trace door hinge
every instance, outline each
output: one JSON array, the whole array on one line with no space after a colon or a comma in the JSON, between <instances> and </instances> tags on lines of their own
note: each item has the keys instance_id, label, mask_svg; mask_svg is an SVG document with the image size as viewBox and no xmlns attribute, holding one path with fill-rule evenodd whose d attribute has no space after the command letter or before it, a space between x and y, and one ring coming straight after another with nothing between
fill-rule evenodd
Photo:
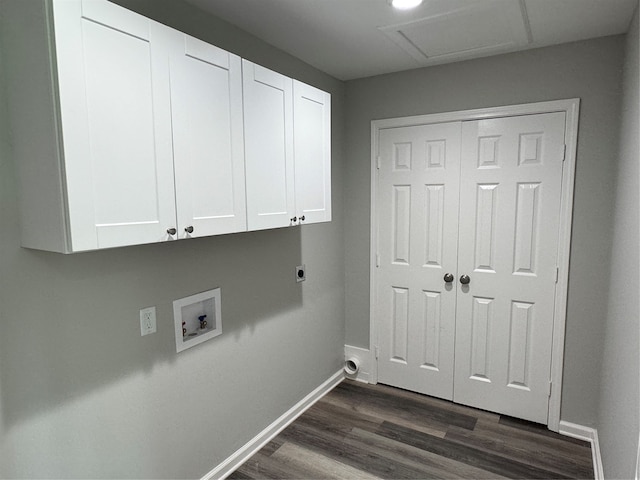
<instances>
[{"instance_id":1,"label":"door hinge","mask_svg":"<svg viewBox=\"0 0 640 480\"><path fill-rule=\"evenodd\" d=\"M380 254L376 253L376 261L375 259L376 264L376 268L379 268L380 266Z\"/></svg>"},{"instance_id":2,"label":"door hinge","mask_svg":"<svg viewBox=\"0 0 640 480\"><path fill-rule=\"evenodd\" d=\"M552 382L550 379L548 386L548 396L551 396L552 388Z\"/></svg>"},{"instance_id":3,"label":"door hinge","mask_svg":"<svg viewBox=\"0 0 640 480\"><path fill-rule=\"evenodd\" d=\"M379 357L379 347L377 346L374 347L375 359L377 360Z\"/></svg>"},{"instance_id":4,"label":"door hinge","mask_svg":"<svg viewBox=\"0 0 640 480\"><path fill-rule=\"evenodd\" d=\"M555 278L555 283L558 283L559 277L559 267L556 267Z\"/></svg>"},{"instance_id":5,"label":"door hinge","mask_svg":"<svg viewBox=\"0 0 640 480\"><path fill-rule=\"evenodd\" d=\"M565 143L563 147L562 157L562 161L564 162L566 158L567 149L567 145Z\"/></svg>"},{"instance_id":6,"label":"door hinge","mask_svg":"<svg viewBox=\"0 0 640 480\"><path fill-rule=\"evenodd\" d=\"M379 170L381 167L381 157L379 156L377 156L376 161L376 168Z\"/></svg>"}]
</instances>

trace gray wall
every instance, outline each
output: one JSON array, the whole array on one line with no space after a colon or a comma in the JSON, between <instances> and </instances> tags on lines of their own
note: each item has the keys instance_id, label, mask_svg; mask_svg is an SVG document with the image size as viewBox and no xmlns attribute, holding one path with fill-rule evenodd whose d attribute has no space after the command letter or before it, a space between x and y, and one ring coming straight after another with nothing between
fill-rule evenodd
<instances>
[{"instance_id":1,"label":"gray wall","mask_svg":"<svg viewBox=\"0 0 640 480\"><path fill-rule=\"evenodd\" d=\"M625 114L621 144L623 162L616 168L624 37L606 38L348 82L343 84L220 20L173 0L116 0L123 5L333 94L333 223L65 256L19 248L16 192L3 86L0 79L0 304L0 477L90 477L199 478L341 367L346 311L346 344L369 347L369 138L372 119L577 97L582 99L571 264L562 419L600 428L607 476L627 475L638 422L625 429L626 419L614 418L610 413L637 403L637 385L620 383L611 372L627 361L637 363L637 305L609 294L609 288L629 289L638 282L617 283L627 270L629 255L637 257L637 239L620 227L636 220L632 205L637 206L637 144L637 110ZM171 301L216 286L222 287L224 335L178 355L174 353ZM158 307L158 334L139 337L138 309L151 305ZM306 262L309 279L299 286L293 282L293 266ZM637 93L637 77L627 74L625 94ZM613 253L613 275L609 275L612 244L626 253ZM621 427L625 435L609 446ZM603 389L598 387L601 360Z\"/></svg>"},{"instance_id":2,"label":"gray wall","mask_svg":"<svg viewBox=\"0 0 640 480\"><path fill-rule=\"evenodd\" d=\"M13 159L7 129L4 84L0 79L0 254L0 478L200 478L342 367L344 338L344 258L342 180L343 84L215 18L172 0L127 1L121 3L289 75L333 93L333 219L330 223L64 256L20 248ZM223 335L176 355L172 319L172 300L218 286L222 288ZM158 333L140 338L138 310L149 305L157 305ZM307 282L295 284L294 266L307 264Z\"/></svg>"},{"instance_id":3,"label":"gray wall","mask_svg":"<svg viewBox=\"0 0 640 480\"><path fill-rule=\"evenodd\" d=\"M625 61L623 80L622 119L620 141L620 151L615 190L615 202L611 264L611 275L609 283L609 301L604 334L599 412L597 427L606 478L634 478L636 454L638 446L640 395L640 375L639 340L640 328L639 279L638 268L640 264L639 248L640 244L639 215L640 200L638 192L640 188L640 154L638 137L640 133L639 110L639 55L638 10L626 38Z\"/></svg>"},{"instance_id":4,"label":"gray wall","mask_svg":"<svg viewBox=\"0 0 640 480\"><path fill-rule=\"evenodd\" d=\"M599 391L597 382L602 348L603 321L607 313L611 234L620 104L620 88L624 36L617 36L580 42L347 82L345 192L346 344L369 348L369 253L370 219L370 121L376 119L579 97L581 101L573 226L572 232L574 240L571 257L561 419L585 425L595 426Z\"/></svg>"}]
</instances>

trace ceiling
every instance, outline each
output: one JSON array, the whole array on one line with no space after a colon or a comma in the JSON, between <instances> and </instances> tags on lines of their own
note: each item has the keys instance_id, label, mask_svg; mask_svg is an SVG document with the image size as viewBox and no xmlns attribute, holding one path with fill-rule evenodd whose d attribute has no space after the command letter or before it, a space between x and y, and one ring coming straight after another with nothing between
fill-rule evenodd
<instances>
[{"instance_id":1,"label":"ceiling","mask_svg":"<svg viewBox=\"0 0 640 480\"><path fill-rule=\"evenodd\" d=\"M270 44L341 80L346 80L515 51L626 32L639 0L427 0L418 8L408 11L399 11L392 8L386 0L185 0L190 4L224 19Z\"/></svg>"}]
</instances>

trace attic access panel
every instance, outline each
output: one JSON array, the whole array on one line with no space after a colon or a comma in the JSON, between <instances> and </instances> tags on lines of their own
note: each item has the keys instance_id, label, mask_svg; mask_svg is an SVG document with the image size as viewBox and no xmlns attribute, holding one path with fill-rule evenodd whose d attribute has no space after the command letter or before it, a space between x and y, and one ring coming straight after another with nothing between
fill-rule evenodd
<instances>
[{"instance_id":1,"label":"attic access panel","mask_svg":"<svg viewBox=\"0 0 640 480\"><path fill-rule=\"evenodd\" d=\"M380 30L421 64L428 65L478 56L507 52L532 42L530 28L523 2L515 2L511 0L486 0L473 4L406 23L383 27L379 27Z\"/></svg>"}]
</instances>

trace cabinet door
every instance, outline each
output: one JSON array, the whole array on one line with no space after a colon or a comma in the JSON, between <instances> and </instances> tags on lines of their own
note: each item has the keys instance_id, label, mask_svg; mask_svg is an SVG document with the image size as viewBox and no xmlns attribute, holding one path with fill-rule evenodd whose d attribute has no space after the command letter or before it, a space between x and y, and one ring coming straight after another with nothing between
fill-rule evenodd
<instances>
[{"instance_id":1,"label":"cabinet door","mask_svg":"<svg viewBox=\"0 0 640 480\"><path fill-rule=\"evenodd\" d=\"M243 60L246 183L247 193L247 222L249 230L257 230L291 225L294 213L293 115L292 79L247 61Z\"/></svg>"},{"instance_id":2,"label":"cabinet door","mask_svg":"<svg viewBox=\"0 0 640 480\"><path fill-rule=\"evenodd\" d=\"M331 98L330 94L300 82L294 80L294 147L295 169L295 213L302 223L322 222L331 220Z\"/></svg>"},{"instance_id":3,"label":"cabinet door","mask_svg":"<svg viewBox=\"0 0 640 480\"><path fill-rule=\"evenodd\" d=\"M246 230L246 216L244 170L244 154L242 112L242 75L240 58L216 47L180 33L182 51L171 58L171 101L172 109L178 233L180 237L215 235Z\"/></svg>"},{"instance_id":4,"label":"cabinet door","mask_svg":"<svg viewBox=\"0 0 640 480\"><path fill-rule=\"evenodd\" d=\"M168 240L166 229L175 225L168 64L162 47L167 28L105 0L84 1L74 0L53 2L63 148L65 161L69 227L72 251L78 251Z\"/></svg>"}]
</instances>

